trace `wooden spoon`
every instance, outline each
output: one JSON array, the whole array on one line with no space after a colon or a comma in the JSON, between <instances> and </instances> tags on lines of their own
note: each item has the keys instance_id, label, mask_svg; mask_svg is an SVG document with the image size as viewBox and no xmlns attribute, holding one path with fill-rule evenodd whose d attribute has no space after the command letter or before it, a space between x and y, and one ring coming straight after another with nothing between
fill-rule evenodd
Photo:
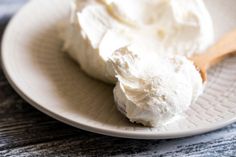
<instances>
[{"instance_id":1,"label":"wooden spoon","mask_svg":"<svg viewBox=\"0 0 236 157\"><path fill-rule=\"evenodd\" d=\"M192 60L199 71L203 80L203 82L206 82L207 80L207 71L211 66L216 64L220 62L227 57L231 56L232 55L236 55L236 30L233 31L227 34L211 47L204 53L191 57L190 60Z\"/></svg>"}]
</instances>

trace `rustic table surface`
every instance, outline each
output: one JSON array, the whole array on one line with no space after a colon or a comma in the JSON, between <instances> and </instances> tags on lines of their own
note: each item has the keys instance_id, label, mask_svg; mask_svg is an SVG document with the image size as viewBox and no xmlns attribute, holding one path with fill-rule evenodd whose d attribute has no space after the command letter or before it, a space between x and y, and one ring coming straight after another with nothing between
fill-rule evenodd
<instances>
[{"instance_id":1,"label":"rustic table surface","mask_svg":"<svg viewBox=\"0 0 236 157\"><path fill-rule=\"evenodd\" d=\"M193 157L207 156L212 157L217 156L236 156L236 124L230 125L220 130L206 134L187 138L168 140L136 140L116 138L95 134L71 127L61 123L49 117L32 107L16 94L7 81L1 69L0 71L0 156L195 156ZM0 0L0 36L1 36L9 20L12 16L28 0Z\"/></svg>"}]
</instances>

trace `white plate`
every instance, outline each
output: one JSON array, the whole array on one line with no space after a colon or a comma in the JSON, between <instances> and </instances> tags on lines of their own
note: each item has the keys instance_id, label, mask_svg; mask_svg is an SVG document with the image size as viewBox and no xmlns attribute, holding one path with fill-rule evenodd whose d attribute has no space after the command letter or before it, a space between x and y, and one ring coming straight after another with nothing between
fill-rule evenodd
<instances>
[{"instance_id":1,"label":"white plate","mask_svg":"<svg viewBox=\"0 0 236 157\"><path fill-rule=\"evenodd\" d=\"M61 50L62 43L58 38L56 27L60 21L68 17L69 9L69 0L36 0L30 2L16 15L7 28L3 41L2 50L2 60L4 69L8 79L11 84L20 95L31 104L38 109L52 117L70 125L86 130L107 135L130 138L147 139L153 139L174 138L188 136L207 132L224 126L236 121L236 58L229 59L209 71L209 82L203 95L185 114L185 118L180 119L164 127L154 128L143 127L138 125L132 124L117 111L113 101L112 91L113 87L92 79L85 75L76 64L65 54ZM236 0L205 0L214 20L217 37L230 30L236 26L236 12L234 8L236 5Z\"/></svg>"}]
</instances>

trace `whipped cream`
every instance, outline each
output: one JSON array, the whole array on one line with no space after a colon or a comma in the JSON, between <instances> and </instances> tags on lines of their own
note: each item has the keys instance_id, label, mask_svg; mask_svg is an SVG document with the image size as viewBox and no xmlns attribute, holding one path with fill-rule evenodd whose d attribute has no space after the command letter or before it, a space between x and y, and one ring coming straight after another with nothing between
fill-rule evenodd
<instances>
[{"instance_id":1,"label":"whipped cream","mask_svg":"<svg viewBox=\"0 0 236 157\"><path fill-rule=\"evenodd\" d=\"M165 57L160 57L154 53L147 55L147 52L137 53L131 45L120 49L113 53L108 62L108 71L114 75L115 75L118 81L114 89L114 96L117 107L130 121L140 123L146 126L158 126L163 125L167 122L183 112L194 102L203 91L203 86L200 74L196 69L192 62L185 57L181 56Z\"/></svg>"},{"instance_id":2,"label":"whipped cream","mask_svg":"<svg viewBox=\"0 0 236 157\"><path fill-rule=\"evenodd\" d=\"M190 56L195 52L200 52L206 48L213 42L213 32L212 21L202 0L76 0L72 5L70 20L61 31L61 37L64 41L64 49L80 64L82 69L91 76L107 82L115 83L116 81L115 76L109 74L106 68L107 62L114 51L122 47L136 43L139 46L136 52L143 51L150 53L152 52L161 55L170 55L177 54Z\"/></svg>"}]
</instances>

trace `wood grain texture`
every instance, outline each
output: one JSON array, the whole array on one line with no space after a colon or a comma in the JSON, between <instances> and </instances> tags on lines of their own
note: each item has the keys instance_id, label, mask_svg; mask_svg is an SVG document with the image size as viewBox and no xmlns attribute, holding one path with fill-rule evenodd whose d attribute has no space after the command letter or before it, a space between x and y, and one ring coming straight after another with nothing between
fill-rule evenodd
<instances>
[{"instance_id":1,"label":"wood grain texture","mask_svg":"<svg viewBox=\"0 0 236 157\"><path fill-rule=\"evenodd\" d=\"M33 108L15 93L8 83L1 69L0 72L0 156L81 156L162 156L186 156L201 157L236 156L236 123L217 131L202 135L186 138L171 140L136 140L116 138L95 134L80 130L61 123L47 116ZM0 12L0 33L1 35L8 20L14 11L20 7L21 2L25 2L25 0L17 0L17 5L13 4L16 0L1 0L0 3L0 8L8 7L13 5L16 8L14 10L4 14Z\"/></svg>"}]
</instances>

